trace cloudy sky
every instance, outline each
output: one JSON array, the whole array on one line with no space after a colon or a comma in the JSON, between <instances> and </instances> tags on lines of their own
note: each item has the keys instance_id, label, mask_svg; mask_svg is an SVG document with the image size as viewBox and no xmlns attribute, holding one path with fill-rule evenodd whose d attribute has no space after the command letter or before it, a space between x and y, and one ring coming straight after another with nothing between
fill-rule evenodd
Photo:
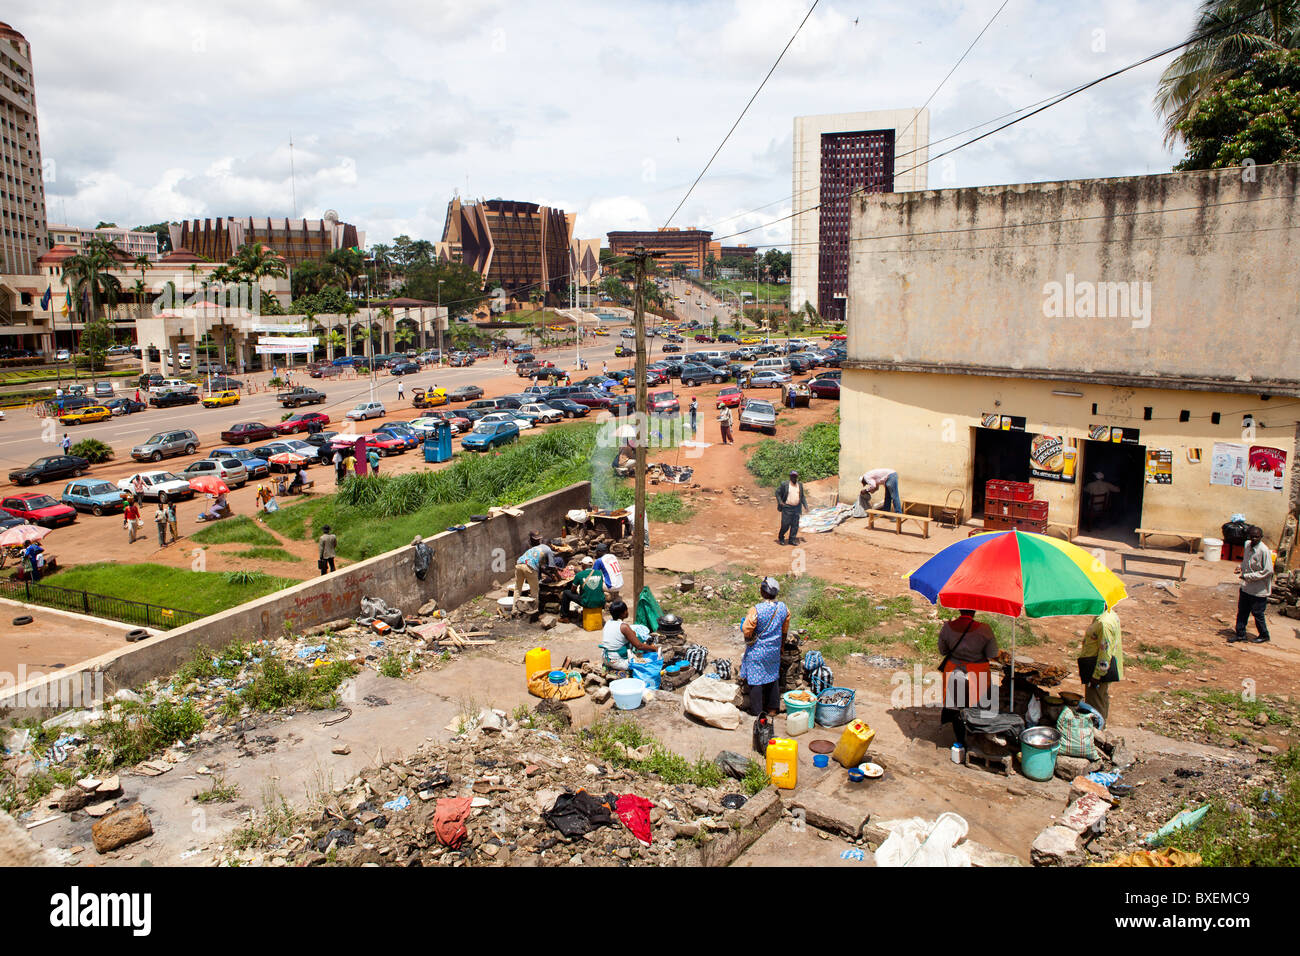
<instances>
[{"instance_id":1,"label":"cloudy sky","mask_svg":"<svg viewBox=\"0 0 1300 956\"><path fill-rule=\"evenodd\" d=\"M578 235L663 226L805 13L812 0L562 0L377 0L346 4L325 0L227 0L202 6L150 0L10 0L3 16L32 43L50 221L92 226L102 219L127 226L192 217L295 214L288 142L293 137L297 216L317 217L331 207L381 243L400 233L437 240L451 195L538 201L578 212ZM729 241L777 244L788 240L791 213L791 123L794 115L921 106L1003 0L824 0L673 224L713 229L716 237L751 230ZM1070 88L1185 38L1193 23L1196 0L1012 0L930 105L935 152L969 139L965 129ZM1179 158L1164 148L1151 97L1165 57L930 166L930 187L1164 172Z\"/></svg>"}]
</instances>

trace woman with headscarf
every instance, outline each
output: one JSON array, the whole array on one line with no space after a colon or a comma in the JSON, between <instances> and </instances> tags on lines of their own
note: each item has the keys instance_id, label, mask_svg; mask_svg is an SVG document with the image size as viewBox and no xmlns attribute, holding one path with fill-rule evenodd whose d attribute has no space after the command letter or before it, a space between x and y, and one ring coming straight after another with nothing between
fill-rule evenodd
<instances>
[{"instance_id":1,"label":"woman with headscarf","mask_svg":"<svg viewBox=\"0 0 1300 956\"><path fill-rule=\"evenodd\" d=\"M789 630L790 614L785 604L777 600L780 584L770 576L764 578L760 584L760 602L750 609L741 628L746 645L739 676L749 684L750 713L757 718L764 713L775 716L779 707L779 679L781 646Z\"/></svg>"}]
</instances>

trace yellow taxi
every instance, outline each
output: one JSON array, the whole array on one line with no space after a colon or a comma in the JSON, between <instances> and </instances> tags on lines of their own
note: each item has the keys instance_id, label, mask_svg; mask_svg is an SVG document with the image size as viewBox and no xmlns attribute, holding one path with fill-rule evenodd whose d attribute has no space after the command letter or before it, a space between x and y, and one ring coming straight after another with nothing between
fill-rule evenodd
<instances>
[{"instance_id":1,"label":"yellow taxi","mask_svg":"<svg viewBox=\"0 0 1300 956\"><path fill-rule=\"evenodd\" d=\"M238 392L234 390L223 390L211 394L202 398L202 405L208 408L212 408L238 404L240 400L240 396Z\"/></svg>"},{"instance_id":2,"label":"yellow taxi","mask_svg":"<svg viewBox=\"0 0 1300 956\"><path fill-rule=\"evenodd\" d=\"M744 345L752 345L761 343L762 339L752 336L740 338L740 343Z\"/></svg>"},{"instance_id":3,"label":"yellow taxi","mask_svg":"<svg viewBox=\"0 0 1300 956\"><path fill-rule=\"evenodd\" d=\"M546 327L552 331L558 332L562 332L566 331L566 327L559 325L550 325Z\"/></svg>"},{"instance_id":4,"label":"yellow taxi","mask_svg":"<svg viewBox=\"0 0 1300 956\"><path fill-rule=\"evenodd\" d=\"M605 328L598 328L593 331L596 336L609 336L610 334L609 330Z\"/></svg>"},{"instance_id":5,"label":"yellow taxi","mask_svg":"<svg viewBox=\"0 0 1300 956\"><path fill-rule=\"evenodd\" d=\"M108 408L97 405L88 405L65 413L59 416L59 421L65 425L72 425L96 422L110 419L113 415Z\"/></svg>"}]
</instances>

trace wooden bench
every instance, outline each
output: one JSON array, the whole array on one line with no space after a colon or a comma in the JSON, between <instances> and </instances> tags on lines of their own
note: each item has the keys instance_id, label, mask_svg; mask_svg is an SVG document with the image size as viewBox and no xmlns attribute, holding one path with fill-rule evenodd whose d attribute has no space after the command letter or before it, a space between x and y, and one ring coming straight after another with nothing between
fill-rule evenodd
<instances>
[{"instance_id":1,"label":"wooden bench","mask_svg":"<svg viewBox=\"0 0 1300 956\"><path fill-rule=\"evenodd\" d=\"M1145 553L1133 552L1120 552L1122 573L1128 573L1128 561L1142 562L1164 566L1179 567L1179 581L1185 580L1185 570L1188 559L1158 556Z\"/></svg>"},{"instance_id":2,"label":"wooden bench","mask_svg":"<svg viewBox=\"0 0 1300 956\"><path fill-rule=\"evenodd\" d=\"M874 530L874 521L878 519L891 520L895 523L895 534L902 534L902 526L905 521L911 521L917 523L922 528L922 537L929 538L929 525L933 519L917 515L874 509L867 509L868 528Z\"/></svg>"},{"instance_id":3,"label":"wooden bench","mask_svg":"<svg viewBox=\"0 0 1300 956\"><path fill-rule=\"evenodd\" d=\"M1077 523L1052 522L1049 521L1046 527L1046 533L1051 534L1055 531L1060 533L1067 542L1072 542L1075 537L1078 536L1078 527Z\"/></svg>"},{"instance_id":4,"label":"wooden bench","mask_svg":"<svg viewBox=\"0 0 1300 956\"><path fill-rule=\"evenodd\" d=\"M964 506L957 506L915 499L903 499L903 509L905 513L912 514L917 513L929 519L944 522L951 522L951 526L955 527L964 522Z\"/></svg>"},{"instance_id":5,"label":"wooden bench","mask_svg":"<svg viewBox=\"0 0 1300 956\"><path fill-rule=\"evenodd\" d=\"M1195 533L1171 530L1138 528L1134 531L1139 537L1139 548L1146 548L1147 538L1153 535L1178 538L1183 543L1187 545L1189 553L1195 553L1202 540L1202 535Z\"/></svg>"}]
</instances>

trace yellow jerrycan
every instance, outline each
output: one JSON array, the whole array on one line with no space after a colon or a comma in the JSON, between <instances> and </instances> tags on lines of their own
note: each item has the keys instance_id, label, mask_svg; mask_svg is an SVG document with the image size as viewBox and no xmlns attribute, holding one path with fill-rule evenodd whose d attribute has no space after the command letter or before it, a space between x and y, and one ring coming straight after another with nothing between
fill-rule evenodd
<instances>
[{"instance_id":1,"label":"yellow jerrycan","mask_svg":"<svg viewBox=\"0 0 1300 956\"><path fill-rule=\"evenodd\" d=\"M832 758L847 768L855 767L862 762L875 735L874 731L862 720L853 720L846 726L836 747L832 754Z\"/></svg>"}]
</instances>

